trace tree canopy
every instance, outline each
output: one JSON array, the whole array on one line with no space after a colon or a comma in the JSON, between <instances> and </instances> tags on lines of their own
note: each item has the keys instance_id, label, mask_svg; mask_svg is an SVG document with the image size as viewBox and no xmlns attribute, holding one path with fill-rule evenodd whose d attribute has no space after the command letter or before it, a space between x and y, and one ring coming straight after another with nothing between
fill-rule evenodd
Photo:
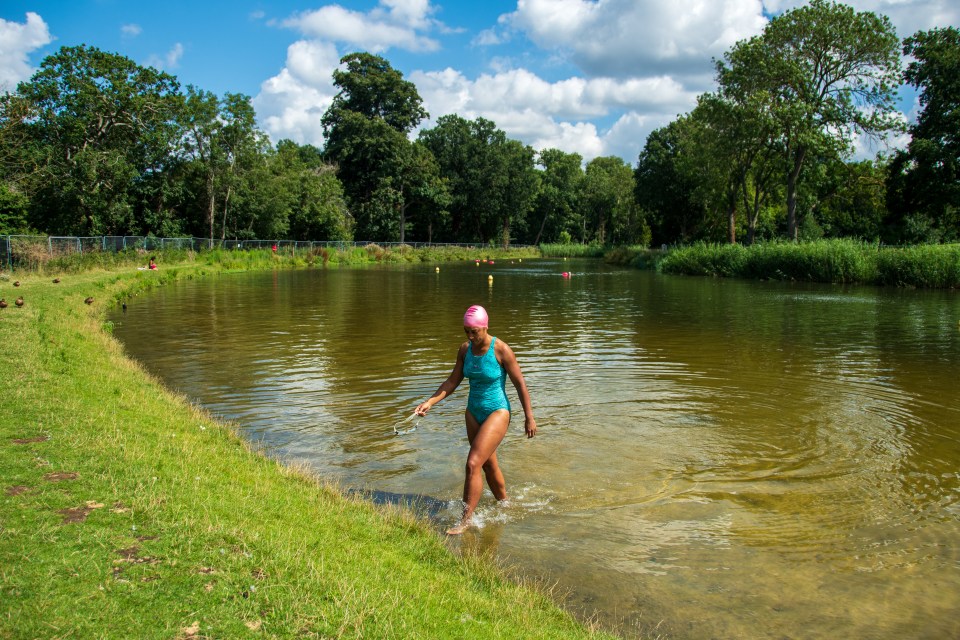
<instances>
[{"instance_id":1,"label":"tree canopy","mask_svg":"<svg viewBox=\"0 0 960 640\"><path fill-rule=\"evenodd\" d=\"M841 158L849 154L852 138L857 135L880 135L898 128L894 99L900 76L899 41L889 18L870 12L858 12L848 6L821 0L813 0L807 4L774 17L760 35L738 43L716 65L721 94L738 105L768 114L775 124L770 141L778 147L789 165L786 176L787 236L796 239L798 232L796 212L797 194L803 170L811 154Z\"/></svg>"}]
</instances>

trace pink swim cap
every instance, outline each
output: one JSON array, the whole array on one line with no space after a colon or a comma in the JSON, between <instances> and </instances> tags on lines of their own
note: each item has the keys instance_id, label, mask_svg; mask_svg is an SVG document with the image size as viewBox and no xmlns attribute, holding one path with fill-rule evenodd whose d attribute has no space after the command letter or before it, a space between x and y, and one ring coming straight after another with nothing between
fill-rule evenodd
<instances>
[{"instance_id":1,"label":"pink swim cap","mask_svg":"<svg viewBox=\"0 0 960 640\"><path fill-rule=\"evenodd\" d=\"M463 322L464 326L469 327L488 327L488 315L485 309L481 306L477 305L473 305L467 309L464 315Z\"/></svg>"}]
</instances>

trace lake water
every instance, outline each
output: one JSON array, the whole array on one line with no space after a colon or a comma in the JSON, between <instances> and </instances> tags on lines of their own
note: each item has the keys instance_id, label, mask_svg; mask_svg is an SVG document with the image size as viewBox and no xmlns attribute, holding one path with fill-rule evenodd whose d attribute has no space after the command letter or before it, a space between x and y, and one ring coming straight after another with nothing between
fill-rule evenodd
<instances>
[{"instance_id":1,"label":"lake water","mask_svg":"<svg viewBox=\"0 0 960 640\"><path fill-rule=\"evenodd\" d=\"M225 275L178 283L129 301L128 312L114 314L115 334L150 371L212 412L238 422L248 436L284 459L308 464L322 476L389 502L424 496L418 507L440 532L457 519L467 445L463 425L467 382L404 436L393 432L417 424L403 421L447 377L464 336L460 317L469 304L484 304L491 315L490 332L514 347L529 386L541 434L529 441L523 437L522 410L508 381L508 392L517 413L498 454L512 501L500 508L486 492L478 512L479 527L448 541L453 550L492 552L523 574L557 583L569 608L629 637L712 638L958 638L960 629L960 293L673 277L586 261L529 260L406 267L313 270Z\"/></svg>"}]
</instances>

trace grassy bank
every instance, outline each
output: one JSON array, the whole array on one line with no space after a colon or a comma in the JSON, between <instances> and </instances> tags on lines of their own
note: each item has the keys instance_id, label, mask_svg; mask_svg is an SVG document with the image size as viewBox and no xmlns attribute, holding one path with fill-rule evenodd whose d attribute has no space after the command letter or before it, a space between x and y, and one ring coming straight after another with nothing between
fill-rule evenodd
<instances>
[{"instance_id":1,"label":"grassy bank","mask_svg":"<svg viewBox=\"0 0 960 640\"><path fill-rule=\"evenodd\" d=\"M364 637L369 638L600 638L557 607L543 592L509 582L488 560L453 556L439 535L408 515L347 498L304 471L288 468L252 450L233 430L164 388L138 365L128 360L103 326L103 310L132 294L176 279L215 275L238 265L209 263L200 256L175 264L164 254L158 273L129 268L51 273L47 270L0 277L0 296L12 303L0 312L0 339L5 355L0 400L0 638ZM11 302L23 295L22 308Z\"/></svg>"},{"instance_id":2,"label":"grassy bank","mask_svg":"<svg viewBox=\"0 0 960 640\"><path fill-rule=\"evenodd\" d=\"M125 251L92 251L82 254L52 255L44 249L16 256L13 271L33 273L78 273L95 269L106 270L144 266L150 256L156 256L161 263L178 264L187 262L224 270L290 268L370 264L437 263L479 259L499 259L539 257L541 252L535 247L528 247L504 249L487 247L479 248L449 245L439 245L415 248L408 245L383 247L375 243L363 246L317 247L312 249L284 247L275 252L268 248L236 250L218 248L200 251L173 248L151 251L129 249ZM6 266L0 264L0 272Z\"/></svg>"},{"instance_id":3,"label":"grassy bank","mask_svg":"<svg viewBox=\"0 0 960 640\"><path fill-rule=\"evenodd\" d=\"M929 245L903 248L879 246L851 240L824 240L807 243L779 243L759 244L748 247L725 244L698 244L670 251L659 264L662 273L837 283L853 283L902 286L925 288L960 288L960 245Z\"/></svg>"}]
</instances>

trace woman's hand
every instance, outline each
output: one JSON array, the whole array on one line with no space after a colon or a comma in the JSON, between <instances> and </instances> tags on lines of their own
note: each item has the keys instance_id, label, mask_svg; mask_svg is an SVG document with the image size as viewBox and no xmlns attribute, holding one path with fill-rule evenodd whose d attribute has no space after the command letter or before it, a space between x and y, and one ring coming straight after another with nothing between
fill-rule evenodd
<instances>
[{"instance_id":1,"label":"woman's hand","mask_svg":"<svg viewBox=\"0 0 960 640\"><path fill-rule=\"evenodd\" d=\"M536 422L534 418L529 416L525 416L525 431L527 438L532 438L536 435L537 431L537 427Z\"/></svg>"},{"instance_id":2,"label":"woman's hand","mask_svg":"<svg viewBox=\"0 0 960 640\"><path fill-rule=\"evenodd\" d=\"M425 416L426 414L433 405L428 401L422 403L416 407L414 413L419 416Z\"/></svg>"}]
</instances>

